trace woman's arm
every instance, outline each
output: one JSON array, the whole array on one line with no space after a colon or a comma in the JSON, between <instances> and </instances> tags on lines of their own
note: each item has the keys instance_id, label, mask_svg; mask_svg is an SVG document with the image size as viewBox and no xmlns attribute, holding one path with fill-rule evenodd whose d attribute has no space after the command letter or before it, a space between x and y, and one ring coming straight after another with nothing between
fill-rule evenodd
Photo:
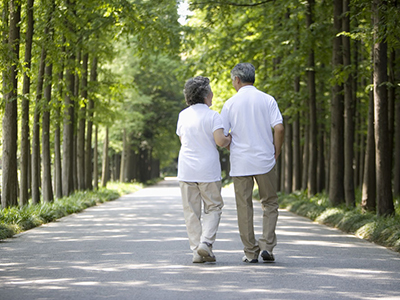
<instances>
[{"instance_id":1,"label":"woman's arm","mask_svg":"<svg viewBox=\"0 0 400 300\"><path fill-rule=\"evenodd\" d=\"M214 138L215 141L218 146L223 147L227 147L231 142L231 136L229 133L228 136L226 136L224 135L224 131L221 127L220 129L215 130L213 134Z\"/></svg>"}]
</instances>

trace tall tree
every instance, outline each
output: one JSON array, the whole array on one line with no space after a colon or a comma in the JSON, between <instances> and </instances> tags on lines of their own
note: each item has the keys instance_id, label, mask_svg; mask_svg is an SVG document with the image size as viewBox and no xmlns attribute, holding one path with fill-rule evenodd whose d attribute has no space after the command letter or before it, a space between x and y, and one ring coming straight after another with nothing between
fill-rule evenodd
<instances>
[{"instance_id":1,"label":"tall tree","mask_svg":"<svg viewBox=\"0 0 400 300\"><path fill-rule=\"evenodd\" d=\"M77 145L77 168L78 186L80 190L84 190L86 188L85 181L86 177L85 176L85 141L86 119L86 106L88 95L88 69L89 53L85 53L83 56L82 67L82 88L81 95L83 103L81 104L79 112L79 123Z\"/></svg>"},{"instance_id":2,"label":"tall tree","mask_svg":"<svg viewBox=\"0 0 400 300\"><path fill-rule=\"evenodd\" d=\"M10 0L8 8L9 14L9 33L8 44L10 56L8 58L7 68L3 77L3 89L4 111L2 124L3 128L2 145L3 149L2 156L2 182L1 199L2 207L15 206L18 204L18 182L17 171L18 167L17 162L17 132L18 128L17 123L18 119L17 114L18 80L17 76L18 72L17 64L19 59L20 31L19 25L21 17L21 5L20 1L14 0ZM7 21L6 17L2 18ZM5 6L5 14L7 10Z\"/></svg>"},{"instance_id":3,"label":"tall tree","mask_svg":"<svg viewBox=\"0 0 400 300\"><path fill-rule=\"evenodd\" d=\"M374 98L373 91L370 91L369 96L368 126L366 151L365 158L364 174L362 188L362 199L361 206L364 211L369 211L376 212L376 177L375 154L375 147L374 124ZM373 78L370 79L373 81Z\"/></svg>"},{"instance_id":4,"label":"tall tree","mask_svg":"<svg viewBox=\"0 0 400 300\"><path fill-rule=\"evenodd\" d=\"M344 202L344 184L343 180L344 170L344 147L343 136L344 132L343 107L343 102L342 85L336 77L332 89L331 112L331 125L330 148L330 164L329 199L333 205L338 205ZM334 32L335 36L333 40L333 56L332 61L334 70L338 70L343 65L342 48L342 39L336 35L343 31L341 19L342 13L342 0L334 0Z\"/></svg>"},{"instance_id":5,"label":"tall tree","mask_svg":"<svg viewBox=\"0 0 400 300\"><path fill-rule=\"evenodd\" d=\"M105 130L105 135L103 144L103 148L102 167L102 172L101 185L102 187L106 187L108 180L109 182L110 177L109 158L108 150L109 144L109 130L108 125Z\"/></svg>"},{"instance_id":6,"label":"tall tree","mask_svg":"<svg viewBox=\"0 0 400 300\"><path fill-rule=\"evenodd\" d=\"M395 90L396 99L395 106L395 117L396 121L395 126L395 156L394 179L394 196L396 197L400 196L400 120L400 89L398 86ZM400 49L397 49L395 56L397 59L395 65L395 71L394 73L395 77L394 81L398 83L400 82Z\"/></svg>"},{"instance_id":7,"label":"tall tree","mask_svg":"<svg viewBox=\"0 0 400 300\"><path fill-rule=\"evenodd\" d=\"M69 45L66 50L67 55L66 74L66 85L67 89L65 92L64 101L64 105L63 138L62 172L62 192L63 196L68 196L73 192L74 186L73 170L74 164L74 130L75 114L74 109L75 77L75 69L76 53L73 47L75 40L68 40ZM76 30L74 21L76 18L76 4L75 0L67 0L66 4L69 14L66 20L66 26L69 32L68 33L71 38L76 39Z\"/></svg>"},{"instance_id":8,"label":"tall tree","mask_svg":"<svg viewBox=\"0 0 400 300\"><path fill-rule=\"evenodd\" d=\"M32 130L32 156L31 161L32 183L31 192L32 190L32 201L35 205L40 202L40 177L41 179L40 165L40 115L43 107L42 106L43 88L45 67L46 61L46 46L43 42L42 47L38 75L36 97ZM48 29L46 26L45 34L48 34Z\"/></svg>"},{"instance_id":9,"label":"tall tree","mask_svg":"<svg viewBox=\"0 0 400 300\"><path fill-rule=\"evenodd\" d=\"M392 151L389 149L388 122L388 107L387 88L385 84L388 80L387 73L387 46L385 32L382 25L384 11L388 2L384 0L373 0L374 29L374 77L374 81L375 117L375 138L376 160L377 192L377 211L378 215L389 215L394 213L394 208L392 192L391 175L391 168L389 155Z\"/></svg>"},{"instance_id":10,"label":"tall tree","mask_svg":"<svg viewBox=\"0 0 400 300\"><path fill-rule=\"evenodd\" d=\"M21 135L20 158L20 205L24 205L28 203L29 195L29 162L30 150L29 129L29 114L30 92L31 81L30 76L28 73L31 68L32 50L32 46L34 26L34 12L33 10L34 0L27 0L26 9L26 17L27 21L25 47L25 62L24 60L26 71L24 72L23 87L22 91L23 95L21 105Z\"/></svg>"},{"instance_id":11,"label":"tall tree","mask_svg":"<svg viewBox=\"0 0 400 300\"><path fill-rule=\"evenodd\" d=\"M344 114L344 150L344 181L345 201L347 206L351 207L355 207L354 177L353 163L354 157L354 103L352 87L353 83L352 68L351 57L350 38L345 33L342 37L343 48L343 65L346 75L344 86L344 103L345 107ZM343 0L343 14L342 23L344 32L350 33L350 17L349 0Z\"/></svg>"},{"instance_id":12,"label":"tall tree","mask_svg":"<svg viewBox=\"0 0 400 300\"><path fill-rule=\"evenodd\" d=\"M52 91L53 68L52 57L46 63L45 69L44 88L44 100L42 120L42 164L43 168L42 185L43 202L50 202L54 200L54 196L51 177L51 167L50 132L50 118ZM52 21L53 14L56 6L54 0L49 4L49 16L45 31L46 52L50 52L48 49L53 40L54 31Z\"/></svg>"},{"instance_id":13,"label":"tall tree","mask_svg":"<svg viewBox=\"0 0 400 300\"><path fill-rule=\"evenodd\" d=\"M87 132L86 142L85 157L85 161L86 167L85 166L86 181L85 179L86 189L93 190L93 178L92 155L92 140L93 126L94 104L94 92L93 94L89 98L88 105L88 109ZM92 59L90 75L90 85L95 87L97 80L97 73L98 59L95 55Z\"/></svg>"},{"instance_id":14,"label":"tall tree","mask_svg":"<svg viewBox=\"0 0 400 300\"><path fill-rule=\"evenodd\" d=\"M310 124L309 128L310 132L309 141L309 157L308 180L308 195L310 196L314 195L317 191L317 166L318 158L317 145L318 147L317 138L317 124L316 101L315 73L314 42L312 37L309 50L308 59L307 75L308 83L307 81L309 96L308 102L309 106L309 116ZM307 11L306 13L307 27L311 34L312 29L311 29L314 22L313 19L315 0L307 0Z\"/></svg>"}]
</instances>

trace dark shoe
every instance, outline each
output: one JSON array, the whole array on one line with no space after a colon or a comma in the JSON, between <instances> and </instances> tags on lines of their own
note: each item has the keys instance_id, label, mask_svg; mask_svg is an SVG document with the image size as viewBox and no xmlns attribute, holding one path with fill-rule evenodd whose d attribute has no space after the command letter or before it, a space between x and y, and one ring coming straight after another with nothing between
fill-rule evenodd
<instances>
[{"instance_id":1,"label":"dark shoe","mask_svg":"<svg viewBox=\"0 0 400 300\"><path fill-rule=\"evenodd\" d=\"M202 259L207 262L215 262L216 260L215 256L212 251L212 246L205 243L201 243L198 248L197 251L198 255L199 255L204 258Z\"/></svg>"},{"instance_id":2,"label":"dark shoe","mask_svg":"<svg viewBox=\"0 0 400 300\"><path fill-rule=\"evenodd\" d=\"M269 251L266 250L262 251L261 256L262 257L264 262L273 262L275 261L274 254L273 256L272 252L267 252Z\"/></svg>"},{"instance_id":3,"label":"dark shoe","mask_svg":"<svg viewBox=\"0 0 400 300\"><path fill-rule=\"evenodd\" d=\"M258 263L258 259L254 258L256 259L250 259L246 257L248 256L244 256L242 259L243 262L248 263Z\"/></svg>"}]
</instances>

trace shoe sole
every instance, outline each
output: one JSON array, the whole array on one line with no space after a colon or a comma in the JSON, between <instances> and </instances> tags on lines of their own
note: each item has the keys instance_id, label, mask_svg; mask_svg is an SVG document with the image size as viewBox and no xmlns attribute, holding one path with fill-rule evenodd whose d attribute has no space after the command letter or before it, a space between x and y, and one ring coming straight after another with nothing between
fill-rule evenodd
<instances>
[{"instance_id":1,"label":"shoe sole","mask_svg":"<svg viewBox=\"0 0 400 300\"><path fill-rule=\"evenodd\" d=\"M209 262L215 262L216 260L215 256L210 256L210 255L207 250L203 249L200 249L196 252L201 256L202 256L204 261Z\"/></svg>"}]
</instances>

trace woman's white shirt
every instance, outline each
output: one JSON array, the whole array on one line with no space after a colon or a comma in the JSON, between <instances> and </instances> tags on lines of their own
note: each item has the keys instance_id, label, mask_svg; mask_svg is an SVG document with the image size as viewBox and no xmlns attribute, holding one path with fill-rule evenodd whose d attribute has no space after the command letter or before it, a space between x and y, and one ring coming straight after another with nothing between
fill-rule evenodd
<instances>
[{"instance_id":1,"label":"woman's white shirt","mask_svg":"<svg viewBox=\"0 0 400 300\"><path fill-rule=\"evenodd\" d=\"M205 104L196 104L188 107L180 112L178 120L176 133L181 138L181 147L178 160L178 180L189 182L213 182L221 180L221 167L219 159L219 155L213 135L214 131L223 127L222 120L218 112L212 110Z\"/></svg>"}]
</instances>

